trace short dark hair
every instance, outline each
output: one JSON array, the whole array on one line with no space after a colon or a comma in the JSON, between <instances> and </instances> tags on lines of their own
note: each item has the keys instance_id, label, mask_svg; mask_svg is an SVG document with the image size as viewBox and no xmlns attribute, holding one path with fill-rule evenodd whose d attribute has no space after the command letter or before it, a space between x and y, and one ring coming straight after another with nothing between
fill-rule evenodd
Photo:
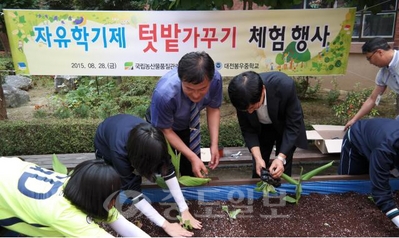
<instances>
[{"instance_id":1,"label":"short dark hair","mask_svg":"<svg viewBox=\"0 0 399 238\"><path fill-rule=\"evenodd\" d=\"M263 82L259 74L253 71L246 71L234 77L230 82L228 86L228 92L230 100L232 104L237 110L242 111L246 111L250 105L259 102L261 98L263 86Z\"/></svg>"},{"instance_id":2,"label":"short dark hair","mask_svg":"<svg viewBox=\"0 0 399 238\"><path fill-rule=\"evenodd\" d=\"M104 203L112 193L116 197L118 194L114 192L120 191L121 185L120 175L115 171L113 167L104 162L104 160L88 160L78 164L73 171L64 189L64 197L66 198L74 205L83 212L95 219L107 220L108 216L108 210L104 207Z\"/></svg>"},{"instance_id":3,"label":"short dark hair","mask_svg":"<svg viewBox=\"0 0 399 238\"><path fill-rule=\"evenodd\" d=\"M130 131L128 140L126 146L129 160L134 169L142 176L153 182L155 181L154 175L157 173L164 175L167 173L168 166L171 159L168 150L166 140L163 133L158 129L151 125L150 123L145 122L139 124Z\"/></svg>"},{"instance_id":4,"label":"short dark hair","mask_svg":"<svg viewBox=\"0 0 399 238\"><path fill-rule=\"evenodd\" d=\"M373 52L379 49L386 50L392 49L391 48L387 41L383 38L379 37L375 37L375 38L369 40L363 44L362 49L362 53L364 54Z\"/></svg>"},{"instance_id":5,"label":"short dark hair","mask_svg":"<svg viewBox=\"0 0 399 238\"><path fill-rule=\"evenodd\" d=\"M213 79L215 72L215 67L213 59L205 52L191 52L186 54L179 60L178 67L178 75L181 81L193 84L197 84L202 83L205 79L210 81Z\"/></svg>"}]
</instances>

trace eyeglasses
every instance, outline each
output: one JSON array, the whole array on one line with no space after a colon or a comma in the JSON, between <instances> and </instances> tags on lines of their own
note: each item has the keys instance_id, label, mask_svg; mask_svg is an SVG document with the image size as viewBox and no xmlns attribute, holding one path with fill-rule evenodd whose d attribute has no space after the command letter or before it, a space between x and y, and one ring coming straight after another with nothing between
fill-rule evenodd
<instances>
[{"instance_id":1,"label":"eyeglasses","mask_svg":"<svg viewBox=\"0 0 399 238\"><path fill-rule=\"evenodd\" d=\"M366 58L369 62L371 59L377 51L378 50L374 51L371 55L367 57L366 55Z\"/></svg>"}]
</instances>

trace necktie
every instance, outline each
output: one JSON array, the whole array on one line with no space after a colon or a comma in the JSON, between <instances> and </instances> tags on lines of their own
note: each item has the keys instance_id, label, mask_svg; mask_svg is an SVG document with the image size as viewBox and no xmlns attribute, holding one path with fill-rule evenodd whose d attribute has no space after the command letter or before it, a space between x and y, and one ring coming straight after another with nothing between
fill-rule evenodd
<instances>
[{"instance_id":1,"label":"necktie","mask_svg":"<svg viewBox=\"0 0 399 238\"><path fill-rule=\"evenodd\" d=\"M197 103L192 103L191 109L190 112L190 149L200 157L200 112Z\"/></svg>"}]
</instances>

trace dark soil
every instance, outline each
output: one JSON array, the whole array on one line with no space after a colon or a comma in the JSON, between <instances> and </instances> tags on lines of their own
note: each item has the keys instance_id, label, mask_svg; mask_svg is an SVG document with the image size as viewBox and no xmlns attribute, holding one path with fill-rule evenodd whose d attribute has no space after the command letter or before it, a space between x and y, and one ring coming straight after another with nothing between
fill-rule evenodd
<instances>
[{"instance_id":1,"label":"dark soil","mask_svg":"<svg viewBox=\"0 0 399 238\"><path fill-rule=\"evenodd\" d=\"M302 196L297 205L286 203L276 198L266 198L255 200L227 201L201 202L189 200L190 212L198 219L202 221L203 228L199 230L193 230L196 237L264 237L268 236L289 237L368 237L399 237L399 230L375 205L365 194L351 193L325 195L313 194ZM135 207L129 207L122 212L130 221L143 224L141 228L151 236L158 237L168 236L161 228L156 226L141 214L137 216ZM154 207L167 219L171 222L177 222L174 204L153 203ZM230 211L242 209L235 220L229 218L226 212L221 209L222 205L227 205ZM399 200L399 191L394 194L397 203Z\"/></svg>"}]
</instances>

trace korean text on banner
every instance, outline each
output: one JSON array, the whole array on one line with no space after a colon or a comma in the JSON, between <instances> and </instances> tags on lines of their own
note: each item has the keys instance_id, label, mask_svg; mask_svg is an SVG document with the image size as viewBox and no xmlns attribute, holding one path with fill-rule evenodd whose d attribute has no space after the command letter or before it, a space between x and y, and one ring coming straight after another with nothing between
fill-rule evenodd
<instances>
[{"instance_id":1,"label":"korean text on banner","mask_svg":"<svg viewBox=\"0 0 399 238\"><path fill-rule=\"evenodd\" d=\"M338 8L332 9L225 11L65 11L4 9L4 13L7 31L12 51L12 57L17 74L44 75L82 75L127 76L160 76L175 66L184 54L191 51L206 51L214 59L216 67L224 76L233 76L247 70L260 72L271 71L281 71L291 76L308 75L340 75L345 74L347 66L355 14L355 8Z\"/></svg>"}]
</instances>

